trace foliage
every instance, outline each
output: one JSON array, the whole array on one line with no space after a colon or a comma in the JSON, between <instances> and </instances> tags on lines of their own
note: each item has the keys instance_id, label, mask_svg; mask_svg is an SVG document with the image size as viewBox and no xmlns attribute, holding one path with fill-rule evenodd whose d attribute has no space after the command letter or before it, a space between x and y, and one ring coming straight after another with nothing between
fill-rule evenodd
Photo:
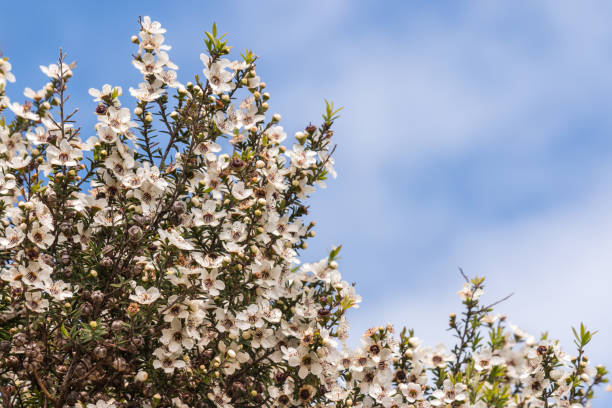
<instances>
[{"instance_id":1,"label":"foliage","mask_svg":"<svg viewBox=\"0 0 612 408\"><path fill-rule=\"evenodd\" d=\"M177 81L176 65L170 60L161 25L145 16L133 41L139 48L132 61L145 80L129 92L138 102L133 112L121 105L122 88L110 85L90 90L96 104L96 136L83 141L66 93L74 68L61 52L58 63L40 68L51 79L38 91L26 88L27 103L11 102L5 92L6 83L15 81L7 58L0 60L0 112L14 114L0 119L0 148L0 396L3 407L271 407L294 406L364 407L586 407L596 385L606 382L604 367L590 367L584 348L594 335L583 326L574 331L579 354L574 359L561 351L557 342L529 336L481 303L484 278L468 279L459 294L466 308L460 316L450 314L449 328L458 339L454 348L424 347L413 331L404 329L396 339L392 326L373 327L363 335L361 346L349 350L346 312L361 302L352 285L342 280L337 263L340 246L318 263L299 265L298 254L314 234L314 223L304 224L307 196L335 175L331 130L340 110L327 100L322 122L295 133L296 141L289 150L282 144L287 137L278 114L268 115L270 97L256 72L256 56L247 49L239 62L225 59L232 49L215 25L206 33L203 75L184 85Z\"/></svg>"}]
</instances>

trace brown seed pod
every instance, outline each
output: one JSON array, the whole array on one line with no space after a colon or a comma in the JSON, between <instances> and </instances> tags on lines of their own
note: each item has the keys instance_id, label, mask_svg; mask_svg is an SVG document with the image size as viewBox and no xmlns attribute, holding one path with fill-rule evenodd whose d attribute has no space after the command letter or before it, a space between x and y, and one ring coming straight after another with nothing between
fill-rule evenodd
<instances>
[{"instance_id":1,"label":"brown seed pod","mask_svg":"<svg viewBox=\"0 0 612 408\"><path fill-rule=\"evenodd\" d=\"M99 115L103 115L107 113L107 107L103 104L99 103L101 104L98 104L95 110L95 113Z\"/></svg>"}]
</instances>

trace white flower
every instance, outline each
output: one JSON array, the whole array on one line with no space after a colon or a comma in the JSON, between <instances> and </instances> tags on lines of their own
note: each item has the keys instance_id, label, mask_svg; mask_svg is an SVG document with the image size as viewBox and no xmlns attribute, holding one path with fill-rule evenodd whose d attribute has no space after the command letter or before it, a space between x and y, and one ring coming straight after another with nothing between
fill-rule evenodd
<instances>
[{"instance_id":1,"label":"white flower","mask_svg":"<svg viewBox=\"0 0 612 408\"><path fill-rule=\"evenodd\" d=\"M43 290L53 297L54 300L58 301L62 301L68 298L74 296L70 289L70 284L62 281L63 280L53 281L51 279L47 279L35 285L36 287Z\"/></svg>"},{"instance_id":2,"label":"white flower","mask_svg":"<svg viewBox=\"0 0 612 408\"><path fill-rule=\"evenodd\" d=\"M241 181L237 183L232 187L232 194L235 198L239 200L243 200L247 198L252 194L253 190L251 189L246 189L244 184L245 183Z\"/></svg>"},{"instance_id":3,"label":"white flower","mask_svg":"<svg viewBox=\"0 0 612 408\"><path fill-rule=\"evenodd\" d=\"M181 351L183 347L187 349L191 349L194 345L193 339L187 334L182 326L180 319L176 318L171 321L171 327L167 329L162 329L162 335L160 339L161 343L167 346L168 350L172 353L176 352Z\"/></svg>"},{"instance_id":4,"label":"white flower","mask_svg":"<svg viewBox=\"0 0 612 408\"><path fill-rule=\"evenodd\" d=\"M439 344L433 349L427 349L425 355L424 362L431 368L444 368L447 363L455 360L455 356L451 353L447 353L444 344Z\"/></svg>"},{"instance_id":5,"label":"white flower","mask_svg":"<svg viewBox=\"0 0 612 408\"><path fill-rule=\"evenodd\" d=\"M31 104L32 103L28 103L23 105L17 102L12 103L8 104L9 109L16 115L25 119L36 121L40 121L40 116L34 112L30 112Z\"/></svg>"},{"instance_id":6,"label":"white flower","mask_svg":"<svg viewBox=\"0 0 612 408\"><path fill-rule=\"evenodd\" d=\"M155 350L153 354L156 358L153 362L153 367L157 369L162 368L164 372L169 374L173 373L176 368L180 369L185 368L186 364L184 360L182 360L180 353L172 353L167 351L160 347Z\"/></svg>"},{"instance_id":7,"label":"white flower","mask_svg":"<svg viewBox=\"0 0 612 408\"><path fill-rule=\"evenodd\" d=\"M118 109L112 106L108 108L107 115L99 117L99 120L110 127L116 132L120 134L124 134L129 132L130 128L138 125L135 122L131 121L130 110L127 108L122 108Z\"/></svg>"},{"instance_id":8,"label":"white flower","mask_svg":"<svg viewBox=\"0 0 612 408\"><path fill-rule=\"evenodd\" d=\"M464 282L462 289L458 292L459 298L463 301L470 299L474 301L479 299L482 294L483 294L483 290L479 288L475 290L473 290L473 288L472 284L466 282L465 284Z\"/></svg>"},{"instance_id":9,"label":"white flower","mask_svg":"<svg viewBox=\"0 0 612 408\"><path fill-rule=\"evenodd\" d=\"M53 270L53 268L45 263L43 262L33 261L26 267L19 264L19 270L22 276L22 281L26 283L27 285L39 287L45 284L46 281L50 281L51 274Z\"/></svg>"},{"instance_id":10,"label":"white flower","mask_svg":"<svg viewBox=\"0 0 612 408\"><path fill-rule=\"evenodd\" d=\"M39 290L35 292L25 292L26 306L32 311L37 313L41 313L45 312L48 308L49 304L48 300L42 298L42 294Z\"/></svg>"},{"instance_id":11,"label":"white flower","mask_svg":"<svg viewBox=\"0 0 612 408\"><path fill-rule=\"evenodd\" d=\"M115 143L117 140L117 134L111 127L105 126L99 126L97 130L97 133L99 138L101 142L106 143L110 143L108 144Z\"/></svg>"},{"instance_id":12,"label":"white flower","mask_svg":"<svg viewBox=\"0 0 612 408\"><path fill-rule=\"evenodd\" d=\"M203 155L205 156L207 160L213 161L216 159L216 155L214 153L221 151L221 146L211 141L204 141L206 142L201 142L196 145L193 151L194 154ZM221 112L216 112L219 113Z\"/></svg>"},{"instance_id":13,"label":"white flower","mask_svg":"<svg viewBox=\"0 0 612 408\"><path fill-rule=\"evenodd\" d=\"M453 384L449 379L445 379L443 385L443 389L439 389L433 392L432 396L433 395L436 399L432 401L432 405L437 406L444 404L451 404L456 401L463 401L467 398L466 391L467 387L464 383L459 383Z\"/></svg>"},{"instance_id":14,"label":"white flower","mask_svg":"<svg viewBox=\"0 0 612 408\"><path fill-rule=\"evenodd\" d=\"M212 391L207 394L207 396L217 407L222 408L233 408L233 405L230 404L231 398L227 394L223 392L219 386L215 386Z\"/></svg>"},{"instance_id":15,"label":"white flower","mask_svg":"<svg viewBox=\"0 0 612 408\"><path fill-rule=\"evenodd\" d=\"M0 85L4 85L7 81L12 83L16 80L14 75L10 72L12 68L11 64L9 63L7 59L0 57Z\"/></svg>"},{"instance_id":16,"label":"white flower","mask_svg":"<svg viewBox=\"0 0 612 408\"><path fill-rule=\"evenodd\" d=\"M17 154L9 159L11 160L7 162L8 167L15 169L20 169L24 168L29 165L32 159L32 157L28 155Z\"/></svg>"},{"instance_id":17,"label":"white flower","mask_svg":"<svg viewBox=\"0 0 612 408\"><path fill-rule=\"evenodd\" d=\"M48 143L49 138L49 134L44 127L38 126L34 129L34 133L30 131L26 133L26 138L35 146Z\"/></svg>"},{"instance_id":18,"label":"white flower","mask_svg":"<svg viewBox=\"0 0 612 408\"><path fill-rule=\"evenodd\" d=\"M144 182L140 187L134 190L134 197L139 200L142 208L143 214L148 214L152 213L157 206L158 200L161 194L158 189L155 188L153 184L148 182Z\"/></svg>"},{"instance_id":19,"label":"white flower","mask_svg":"<svg viewBox=\"0 0 612 408\"><path fill-rule=\"evenodd\" d=\"M525 391L524 391L527 396L537 396L541 395L543 390L549 386L550 382L549 380L545 378L545 374L543 370L538 370L535 374L528 376L525 382Z\"/></svg>"},{"instance_id":20,"label":"white flower","mask_svg":"<svg viewBox=\"0 0 612 408\"><path fill-rule=\"evenodd\" d=\"M1 172L0 173L0 194L5 195L3 194L8 194L12 189L16 187L16 183L15 176L11 174L5 174ZM0 240L0 245L2 245L1 242L1 237Z\"/></svg>"},{"instance_id":21,"label":"white flower","mask_svg":"<svg viewBox=\"0 0 612 408\"><path fill-rule=\"evenodd\" d=\"M153 101L157 99L164 94L163 83L161 80L157 79L152 83L146 82L140 83L137 89L130 87L129 90L131 95L136 98L142 101L149 102Z\"/></svg>"},{"instance_id":22,"label":"white flower","mask_svg":"<svg viewBox=\"0 0 612 408\"><path fill-rule=\"evenodd\" d=\"M48 91L44 88L40 90L36 91L28 87L26 87L24 91L24 96L31 99L38 101L42 100L43 98L47 92Z\"/></svg>"},{"instance_id":23,"label":"white flower","mask_svg":"<svg viewBox=\"0 0 612 408\"><path fill-rule=\"evenodd\" d=\"M134 294L130 295L130 299L140 304L150 304L156 301L160 296L160 292L156 287L152 287L146 290L141 286L136 286Z\"/></svg>"},{"instance_id":24,"label":"white flower","mask_svg":"<svg viewBox=\"0 0 612 408\"><path fill-rule=\"evenodd\" d=\"M242 330L247 330L252 327L261 328L265 322L262 318L259 308L256 304L251 304L244 310L236 314L236 326Z\"/></svg>"},{"instance_id":25,"label":"white flower","mask_svg":"<svg viewBox=\"0 0 612 408\"><path fill-rule=\"evenodd\" d=\"M0 238L0 246L5 249L13 248L20 244L24 240L25 236L24 232L20 228L16 227L8 226L4 232L5 236Z\"/></svg>"},{"instance_id":26,"label":"white flower","mask_svg":"<svg viewBox=\"0 0 612 408\"><path fill-rule=\"evenodd\" d=\"M219 238L224 241L223 243L225 248L230 252L240 253L242 251L244 246L238 245L238 244L246 239L247 235L246 225L238 221L236 221L231 224L225 223L223 229L219 235Z\"/></svg>"},{"instance_id":27,"label":"white flower","mask_svg":"<svg viewBox=\"0 0 612 408\"><path fill-rule=\"evenodd\" d=\"M91 87L88 92L90 95L94 97L94 102L102 102L106 98L110 97L113 99L117 97L122 95L122 88L119 86L112 87L110 84L104 84L101 90L96 89Z\"/></svg>"},{"instance_id":28,"label":"white flower","mask_svg":"<svg viewBox=\"0 0 612 408\"><path fill-rule=\"evenodd\" d=\"M211 87L215 93L219 94L233 90L235 85L232 81L234 74L231 72L226 70L231 64L230 60L224 59L218 60L211 64L211 58L205 54L201 54L200 58L205 65L203 72L207 79Z\"/></svg>"},{"instance_id":29,"label":"white flower","mask_svg":"<svg viewBox=\"0 0 612 408\"><path fill-rule=\"evenodd\" d=\"M307 169L313 166L316 162L316 154L314 151L306 150L303 146L299 144L295 144L292 151L287 151L286 154L290 157L292 166L299 168Z\"/></svg>"},{"instance_id":30,"label":"white flower","mask_svg":"<svg viewBox=\"0 0 612 408\"><path fill-rule=\"evenodd\" d=\"M219 220L226 215L225 211L216 212L217 202L214 200L207 200L201 207L201 209L197 208L192 208L192 212L194 216L194 225L197 226L207 225L212 227L219 225Z\"/></svg>"},{"instance_id":31,"label":"white flower","mask_svg":"<svg viewBox=\"0 0 612 408\"><path fill-rule=\"evenodd\" d=\"M317 354L313 352L310 352L301 356L299 369L298 376L303 380L310 372L316 376L320 375L322 372L322 367L319 361Z\"/></svg>"},{"instance_id":32,"label":"white flower","mask_svg":"<svg viewBox=\"0 0 612 408\"><path fill-rule=\"evenodd\" d=\"M139 35L141 39L139 46L139 50L155 51L166 50L172 49L169 45L164 45L164 36L160 34L155 33L151 33L144 31L140 31Z\"/></svg>"},{"instance_id":33,"label":"white flower","mask_svg":"<svg viewBox=\"0 0 612 408\"><path fill-rule=\"evenodd\" d=\"M182 237L176 229L168 231L161 229L158 232L162 241L167 240L172 245L180 249L187 250L193 250L194 247L189 241Z\"/></svg>"},{"instance_id":34,"label":"white flower","mask_svg":"<svg viewBox=\"0 0 612 408\"><path fill-rule=\"evenodd\" d=\"M479 353L473 353L472 357L474 361L474 368L478 371L486 371L495 366L503 364L503 359L497 355L493 355L490 349L487 349Z\"/></svg>"},{"instance_id":35,"label":"white flower","mask_svg":"<svg viewBox=\"0 0 612 408\"><path fill-rule=\"evenodd\" d=\"M43 73L49 77L53 79L57 79L61 76L68 77L72 76L72 72L68 64L62 64L61 70L57 64L51 64L47 66L40 65L40 68Z\"/></svg>"},{"instance_id":36,"label":"white flower","mask_svg":"<svg viewBox=\"0 0 612 408\"><path fill-rule=\"evenodd\" d=\"M406 398L409 403L413 403L416 401L420 401L424 399L423 389L421 385L416 383L409 383L407 384L400 384L399 388L402 393Z\"/></svg>"},{"instance_id":37,"label":"white flower","mask_svg":"<svg viewBox=\"0 0 612 408\"><path fill-rule=\"evenodd\" d=\"M276 125L271 127L263 133L267 136L267 137L270 142L279 144L283 142L286 138L287 136L285 132L284 131L282 126L281 126Z\"/></svg>"},{"instance_id":38,"label":"white flower","mask_svg":"<svg viewBox=\"0 0 612 408\"><path fill-rule=\"evenodd\" d=\"M94 404L90 403L87 404L87 408L117 408L114 398L107 401L100 399Z\"/></svg>"},{"instance_id":39,"label":"white flower","mask_svg":"<svg viewBox=\"0 0 612 408\"><path fill-rule=\"evenodd\" d=\"M203 269L200 277L202 284L203 288L208 292L210 296L218 296L221 290L225 289L225 283L221 280L217 279L218 273L218 269L213 269L210 271Z\"/></svg>"},{"instance_id":40,"label":"white flower","mask_svg":"<svg viewBox=\"0 0 612 408\"><path fill-rule=\"evenodd\" d=\"M183 85L179 82L177 80L177 75L176 71L172 70L165 70L161 72L154 75L158 80L162 82L168 86L174 88L183 88Z\"/></svg>"},{"instance_id":41,"label":"white flower","mask_svg":"<svg viewBox=\"0 0 612 408\"><path fill-rule=\"evenodd\" d=\"M265 120L265 116L261 114L258 114L259 109L253 100L253 103L249 103L246 108L243 112L242 119L242 124L245 128L249 128L264 120Z\"/></svg>"},{"instance_id":42,"label":"white flower","mask_svg":"<svg viewBox=\"0 0 612 408\"><path fill-rule=\"evenodd\" d=\"M55 238L51 231L46 227L37 222L34 222L30 231L28 234L28 239L40 248L45 249L49 247L53 242Z\"/></svg>"},{"instance_id":43,"label":"white flower","mask_svg":"<svg viewBox=\"0 0 612 408\"><path fill-rule=\"evenodd\" d=\"M50 164L73 167L77 165L78 163L76 159L82 158L82 151L79 149L74 147L64 138L60 143L59 148L53 145L49 145L47 148L47 159Z\"/></svg>"},{"instance_id":44,"label":"white flower","mask_svg":"<svg viewBox=\"0 0 612 408\"><path fill-rule=\"evenodd\" d=\"M153 75L163 71L164 62L158 61L154 55L150 53L146 53L142 55L140 60L134 59L132 63L144 76Z\"/></svg>"},{"instance_id":45,"label":"white flower","mask_svg":"<svg viewBox=\"0 0 612 408\"><path fill-rule=\"evenodd\" d=\"M142 28L142 30L152 34L162 34L166 32L166 31L167 30L162 27L160 22L151 20L150 16L144 16L141 22Z\"/></svg>"}]
</instances>

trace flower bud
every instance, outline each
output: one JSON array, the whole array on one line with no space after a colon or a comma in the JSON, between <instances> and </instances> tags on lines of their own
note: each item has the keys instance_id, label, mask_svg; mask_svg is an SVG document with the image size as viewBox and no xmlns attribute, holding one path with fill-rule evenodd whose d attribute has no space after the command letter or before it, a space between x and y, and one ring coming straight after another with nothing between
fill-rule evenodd
<instances>
[{"instance_id":1,"label":"flower bud","mask_svg":"<svg viewBox=\"0 0 612 408\"><path fill-rule=\"evenodd\" d=\"M136 382L143 382L147 380L148 378L148 373L144 371L140 370L136 375L135 378Z\"/></svg>"},{"instance_id":2,"label":"flower bud","mask_svg":"<svg viewBox=\"0 0 612 408\"><path fill-rule=\"evenodd\" d=\"M563 370L557 369L553 369L550 373L550 378L554 380L557 380L561 378L563 374Z\"/></svg>"},{"instance_id":3,"label":"flower bud","mask_svg":"<svg viewBox=\"0 0 612 408\"><path fill-rule=\"evenodd\" d=\"M89 326L90 326L92 330L96 330L98 326L98 323L95 321L91 321L89 322Z\"/></svg>"},{"instance_id":4,"label":"flower bud","mask_svg":"<svg viewBox=\"0 0 612 408\"><path fill-rule=\"evenodd\" d=\"M272 121L275 122L279 122L281 119L281 115L277 113L273 115Z\"/></svg>"},{"instance_id":5,"label":"flower bud","mask_svg":"<svg viewBox=\"0 0 612 408\"><path fill-rule=\"evenodd\" d=\"M134 115L138 116L142 115L143 111L143 109L142 108L137 106L138 107L134 108Z\"/></svg>"},{"instance_id":6,"label":"flower bud","mask_svg":"<svg viewBox=\"0 0 612 408\"><path fill-rule=\"evenodd\" d=\"M137 36L136 35L132 35L130 41L135 44L138 44L139 42L139 40Z\"/></svg>"}]
</instances>

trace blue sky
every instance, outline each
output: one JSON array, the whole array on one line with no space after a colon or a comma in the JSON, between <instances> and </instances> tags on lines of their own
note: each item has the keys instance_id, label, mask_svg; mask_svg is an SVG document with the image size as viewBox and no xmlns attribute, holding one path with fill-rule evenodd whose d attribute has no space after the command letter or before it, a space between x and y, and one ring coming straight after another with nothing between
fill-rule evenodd
<instances>
[{"instance_id":1,"label":"blue sky","mask_svg":"<svg viewBox=\"0 0 612 408\"><path fill-rule=\"evenodd\" d=\"M599 331L591 347L591 360L612 366L612 295L612 117L609 113L612 103L612 4L608 2L539 1L529 2L384 2L367 1L257 2L128 2L108 0L103 2L5 2L0 20L0 49L10 57L18 82L9 89L14 97L26 86L37 88L45 81L37 66L54 62L60 45L77 63L71 96L84 128L93 134L94 106L86 89L109 83L127 88L138 84L140 74L130 65L130 36L136 33L138 15L150 15L168 28L167 42L173 46L170 55L179 66L179 79L185 82L202 69L199 55L203 48L203 33L215 20L237 50L251 48L260 56L258 70L272 96L271 110L283 114L283 124L290 134L320 118L324 96L345 107L336 129L338 179L311 199L311 217L318 222L317 234L303 258L315 261L334 245L343 244L341 267L344 278L355 283L365 302L350 318L356 337L369 326L391 322L412 327L430 344L449 337L444 329L449 311L458 311L459 265L470 275L487 275L490 301L513 291L516 295L499 307L511 321L536 335L544 329L570 346L570 326L583 322ZM594 407L610 406L612 397L603 393Z\"/></svg>"}]
</instances>

